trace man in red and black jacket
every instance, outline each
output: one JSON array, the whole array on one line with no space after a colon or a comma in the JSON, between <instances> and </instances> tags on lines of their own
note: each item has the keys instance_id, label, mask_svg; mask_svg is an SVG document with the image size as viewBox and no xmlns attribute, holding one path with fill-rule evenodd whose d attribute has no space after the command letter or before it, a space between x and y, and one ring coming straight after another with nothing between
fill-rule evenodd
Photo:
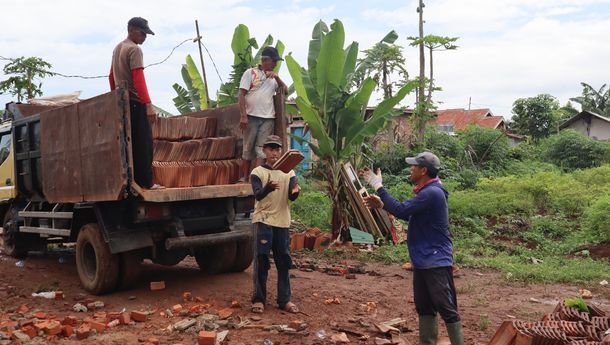
<instances>
[{"instance_id":1,"label":"man in red and black jacket","mask_svg":"<svg viewBox=\"0 0 610 345\"><path fill-rule=\"evenodd\" d=\"M117 45L113 52L109 79L111 90L126 82L129 92L131 119L131 131L135 181L142 187L153 189L161 187L153 183L152 163L153 157L153 146L151 124L155 122L156 117L147 88L144 74L143 53L139 46L145 41L147 34L155 35L149 27L146 19L139 17L134 17L128 21L128 37Z\"/></svg>"}]
</instances>

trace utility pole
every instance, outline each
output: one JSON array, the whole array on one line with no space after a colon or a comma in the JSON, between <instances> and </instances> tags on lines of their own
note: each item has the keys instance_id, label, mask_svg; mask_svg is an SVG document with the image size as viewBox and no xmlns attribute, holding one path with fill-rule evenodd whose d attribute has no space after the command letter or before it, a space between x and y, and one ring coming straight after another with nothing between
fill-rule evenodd
<instances>
[{"instance_id":1,"label":"utility pole","mask_svg":"<svg viewBox=\"0 0 610 345\"><path fill-rule=\"evenodd\" d=\"M200 61L202 69L203 78L204 80L207 104L208 108L211 108L211 103L208 90L208 86L206 74L204 64L202 50L202 44L201 42L202 38L200 34L198 23L198 20L195 20L197 37L196 39L198 43L199 53L200 57Z\"/></svg>"},{"instance_id":2,"label":"utility pole","mask_svg":"<svg viewBox=\"0 0 610 345\"><path fill-rule=\"evenodd\" d=\"M416 121L416 127L418 131L418 141L423 142L425 133L425 125L427 114L425 114L426 110L424 88L425 90L425 66L424 43L423 39L424 35L423 26L423 8L425 7L423 0L419 0L419 4L417 11L419 15L419 37L420 41L419 46L419 62L420 66L418 94L417 106L419 118Z\"/></svg>"},{"instance_id":3,"label":"utility pole","mask_svg":"<svg viewBox=\"0 0 610 345\"><path fill-rule=\"evenodd\" d=\"M471 97L469 97L468 108L469 111L471 108Z\"/></svg>"}]
</instances>

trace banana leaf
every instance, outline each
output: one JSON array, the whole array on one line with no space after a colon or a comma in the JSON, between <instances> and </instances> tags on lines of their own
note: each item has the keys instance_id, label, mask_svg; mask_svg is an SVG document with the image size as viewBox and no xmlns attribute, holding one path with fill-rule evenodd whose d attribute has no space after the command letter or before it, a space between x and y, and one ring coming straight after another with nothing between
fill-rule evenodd
<instances>
[{"instance_id":1,"label":"banana leaf","mask_svg":"<svg viewBox=\"0 0 610 345\"><path fill-rule=\"evenodd\" d=\"M206 93L206 86L201 75L198 70L191 56L187 54L186 63L186 69L190 78L192 82L193 89L195 89L199 96L200 101L198 106L200 110L204 110L208 108L208 105Z\"/></svg>"}]
</instances>

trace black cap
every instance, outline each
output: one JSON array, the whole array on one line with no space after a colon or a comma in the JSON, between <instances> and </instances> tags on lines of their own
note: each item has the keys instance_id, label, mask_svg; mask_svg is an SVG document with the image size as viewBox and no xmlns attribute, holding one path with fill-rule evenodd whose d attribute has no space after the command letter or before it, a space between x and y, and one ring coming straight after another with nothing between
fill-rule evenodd
<instances>
[{"instance_id":1,"label":"black cap","mask_svg":"<svg viewBox=\"0 0 610 345\"><path fill-rule=\"evenodd\" d=\"M282 142L280 137L276 135L269 135L266 139L264 143L263 142L263 147L268 147L275 146L282 147Z\"/></svg>"},{"instance_id":2,"label":"black cap","mask_svg":"<svg viewBox=\"0 0 610 345\"><path fill-rule=\"evenodd\" d=\"M154 34L154 33L150 28L148 25L148 21L145 19L141 17L134 17L130 19L128 23L128 27L136 27L140 29L147 34L155 35Z\"/></svg>"},{"instance_id":3,"label":"black cap","mask_svg":"<svg viewBox=\"0 0 610 345\"><path fill-rule=\"evenodd\" d=\"M410 165L415 165L425 167L429 169L437 172L440 170L441 166L439 158L434 154L430 152L423 152L414 157L408 157L404 160Z\"/></svg>"},{"instance_id":4,"label":"black cap","mask_svg":"<svg viewBox=\"0 0 610 345\"><path fill-rule=\"evenodd\" d=\"M268 46L262 49L261 56L262 58L266 57L270 58L274 61L283 61L283 60L280 56L277 49L274 47Z\"/></svg>"}]
</instances>

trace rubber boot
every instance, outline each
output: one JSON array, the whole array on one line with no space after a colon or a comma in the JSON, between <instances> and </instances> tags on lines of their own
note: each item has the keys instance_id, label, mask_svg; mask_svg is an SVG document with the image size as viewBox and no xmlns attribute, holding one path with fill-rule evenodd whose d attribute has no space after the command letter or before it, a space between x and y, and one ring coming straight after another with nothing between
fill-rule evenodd
<instances>
[{"instance_id":1,"label":"rubber boot","mask_svg":"<svg viewBox=\"0 0 610 345\"><path fill-rule=\"evenodd\" d=\"M457 321L459 322L451 323L447 323L446 326L449 337L452 345L464 345L464 340L461 321Z\"/></svg>"},{"instance_id":2,"label":"rubber boot","mask_svg":"<svg viewBox=\"0 0 610 345\"><path fill-rule=\"evenodd\" d=\"M437 338L438 334L438 328L437 317L429 315L419 315L419 345L436 345Z\"/></svg>"}]
</instances>

